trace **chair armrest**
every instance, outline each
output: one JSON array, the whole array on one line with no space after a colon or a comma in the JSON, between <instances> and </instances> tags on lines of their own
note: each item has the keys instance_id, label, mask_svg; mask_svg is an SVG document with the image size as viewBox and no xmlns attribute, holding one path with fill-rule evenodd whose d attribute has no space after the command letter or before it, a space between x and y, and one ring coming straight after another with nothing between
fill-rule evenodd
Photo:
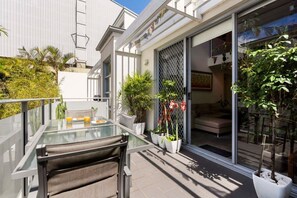
<instances>
[{"instance_id":1,"label":"chair armrest","mask_svg":"<svg viewBox=\"0 0 297 198\"><path fill-rule=\"evenodd\" d=\"M130 169L126 166L124 166L124 175L128 177L130 177L132 175Z\"/></svg>"}]
</instances>

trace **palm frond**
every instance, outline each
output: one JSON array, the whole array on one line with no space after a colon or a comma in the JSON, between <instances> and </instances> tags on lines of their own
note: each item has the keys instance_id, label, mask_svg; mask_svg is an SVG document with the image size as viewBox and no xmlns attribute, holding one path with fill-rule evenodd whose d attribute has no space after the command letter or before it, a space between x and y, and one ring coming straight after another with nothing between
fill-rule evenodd
<instances>
[{"instance_id":1,"label":"palm frond","mask_svg":"<svg viewBox=\"0 0 297 198\"><path fill-rule=\"evenodd\" d=\"M47 49L46 48L42 49L38 48L40 47L36 47L32 49L32 54L34 54L34 60L40 64L44 64L42 63L45 62L47 58L48 53L49 53Z\"/></svg>"},{"instance_id":2,"label":"palm frond","mask_svg":"<svg viewBox=\"0 0 297 198\"><path fill-rule=\"evenodd\" d=\"M67 64L70 60L75 58L75 55L72 53L68 53L64 55L62 59L62 63L65 64Z\"/></svg>"},{"instance_id":3,"label":"palm frond","mask_svg":"<svg viewBox=\"0 0 297 198\"><path fill-rule=\"evenodd\" d=\"M30 53L31 52L28 52L24 46L23 47L18 49L19 53L20 54L16 56L18 57L28 59L33 59L33 58Z\"/></svg>"},{"instance_id":4,"label":"palm frond","mask_svg":"<svg viewBox=\"0 0 297 198\"><path fill-rule=\"evenodd\" d=\"M0 24L0 36L2 36L2 34L6 36L8 36L7 30L2 26Z\"/></svg>"}]
</instances>

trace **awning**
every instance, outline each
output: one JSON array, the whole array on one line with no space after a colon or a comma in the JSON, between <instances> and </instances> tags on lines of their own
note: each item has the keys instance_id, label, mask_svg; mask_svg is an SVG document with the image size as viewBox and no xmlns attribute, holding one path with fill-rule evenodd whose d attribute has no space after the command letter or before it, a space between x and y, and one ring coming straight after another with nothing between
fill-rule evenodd
<instances>
[{"instance_id":1,"label":"awning","mask_svg":"<svg viewBox=\"0 0 297 198\"><path fill-rule=\"evenodd\" d=\"M139 49L147 43L153 38L157 36L170 29L176 29L190 22L195 21L198 23L203 20L203 14L222 3L225 0L152 0L145 9L131 25L122 35L116 42L116 50L123 51L127 51L126 48L130 48L135 47Z\"/></svg>"}]
</instances>

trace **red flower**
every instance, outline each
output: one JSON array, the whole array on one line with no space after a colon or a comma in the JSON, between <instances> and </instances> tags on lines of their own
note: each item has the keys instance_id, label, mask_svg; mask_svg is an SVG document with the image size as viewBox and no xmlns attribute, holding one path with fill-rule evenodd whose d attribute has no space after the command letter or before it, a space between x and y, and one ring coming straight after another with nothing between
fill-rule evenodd
<instances>
[{"instance_id":1,"label":"red flower","mask_svg":"<svg viewBox=\"0 0 297 198\"><path fill-rule=\"evenodd\" d=\"M169 107L170 109L174 109L179 107L178 104L179 103L177 103L172 100L171 101Z\"/></svg>"},{"instance_id":2,"label":"red flower","mask_svg":"<svg viewBox=\"0 0 297 198\"><path fill-rule=\"evenodd\" d=\"M186 102L184 101L182 101L180 105L181 110L184 111L186 110Z\"/></svg>"}]
</instances>

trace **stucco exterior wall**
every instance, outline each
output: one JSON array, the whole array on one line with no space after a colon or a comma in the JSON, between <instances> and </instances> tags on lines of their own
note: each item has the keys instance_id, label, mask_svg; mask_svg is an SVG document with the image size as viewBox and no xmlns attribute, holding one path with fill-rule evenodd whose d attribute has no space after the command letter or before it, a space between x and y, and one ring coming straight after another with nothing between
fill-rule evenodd
<instances>
[{"instance_id":1,"label":"stucco exterior wall","mask_svg":"<svg viewBox=\"0 0 297 198\"><path fill-rule=\"evenodd\" d=\"M125 13L124 18L124 29L126 29L132 24L135 19L135 16L133 16L129 13Z\"/></svg>"},{"instance_id":2,"label":"stucco exterior wall","mask_svg":"<svg viewBox=\"0 0 297 198\"><path fill-rule=\"evenodd\" d=\"M87 73L83 73L65 72L61 72L61 70L58 74L58 78L60 85L61 94L63 95L63 98L87 98Z\"/></svg>"},{"instance_id":3,"label":"stucco exterior wall","mask_svg":"<svg viewBox=\"0 0 297 198\"><path fill-rule=\"evenodd\" d=\"M201 22L197 22L193 21L185 25L174 32L168 35L162 35L162 37L159 37L157 42L152 43L150 46L142 51L141 64L141 71L150 70L153 75L154 82L157 83L155 73L156 66L155 59L155 50L160 49L164 47L169 46L181 40L190 34L194 33L196 28L197 30L199 26L203 26L215 17L218 17L227 12L239 6L248 0L226 0L221 4L217 6L211 10L203 14L203 19ZM153 109L147 113L147 129L154 129L154 117L155 113ZM222 76L217 76L217 79L213 80L221 80ZM155 89L153 89L152 94L156 93ZM146 66L144 62L149 62Z\"/></svg>"}]
</instances>

